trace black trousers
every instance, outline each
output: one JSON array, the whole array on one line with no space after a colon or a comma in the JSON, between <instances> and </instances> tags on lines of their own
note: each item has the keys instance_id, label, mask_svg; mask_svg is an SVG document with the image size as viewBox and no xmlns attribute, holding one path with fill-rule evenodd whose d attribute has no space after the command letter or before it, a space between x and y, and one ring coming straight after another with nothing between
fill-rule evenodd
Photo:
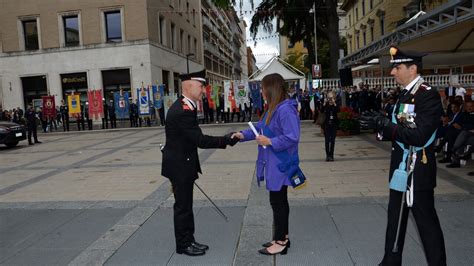
<instances>
[{"instance_id":1,"label":"black trousers","mask_svg":"<svg viewBox=\"0 0 474 266\"><path fill-rule=\"evenodd\" d=\"M191 243L195 241L194 236L195 227L194 227L193 204L193 193L194 181L190 181L180 182L172 181L173 191L175 199L175 203L173 207L174 213L174 229L176 244L176 248L184 248L188 247Z\"/></svg>"},{"instance_id":2,"label":"black trousers","mask_svg":"<svg viewBox=\"0 0 474 266\"><path fill-rule=\"evenodd\" d=\"M287 193L287 186L282 186L281 191L270 191L270 203L273 211L273 215L274 231L273 240L285 241L286 237L288 234L289 212L289 207Z\"/></svg>"},{"instance_id":3,"label":"black trousers","mask_svg":"<svg viewBox=\"0 0 474 266\"><path fill-rule=\"evenodd\" d=\"M398 252L392 252L397 230L401 202L402 192L390 190L390 194L388 208L388 222L386 231L385 250L385 254L381 265L402 265L402 255L404 244L408 218L410 209L414 217L423 246L428 265L432 266L437 265L446 265L446 254L443 234L434 205L434 190L422 191L415 191L413 205L409 210L405 202L401 223L398 244Z\"/></svg>"},{"instance_id":4,"label":"black trousers","mask_svg":"<svg viewBox=\"0 0 474 266\"><path fill-rule=\"evenodd\" d=\"M333 157L334 155L334 149L336 136L336 132L337 130L336 125L325 125L324 130L325 140L325 144L326 156L329 157Z\"/></svg>"},{"instance_id":5,"label":"black trousers","mask_svg":"<svg viewBox=\"0 0 474 266\"><path fill-rule=\"evenodd\" d=\"M32 140L32 135L33 137L34 142L38 142L37 131L37 127L36 123L32 123L34 124L28 124L27 130L28 128L28 141L30 144L33 143Z\"/></svg>"}]
</instances>

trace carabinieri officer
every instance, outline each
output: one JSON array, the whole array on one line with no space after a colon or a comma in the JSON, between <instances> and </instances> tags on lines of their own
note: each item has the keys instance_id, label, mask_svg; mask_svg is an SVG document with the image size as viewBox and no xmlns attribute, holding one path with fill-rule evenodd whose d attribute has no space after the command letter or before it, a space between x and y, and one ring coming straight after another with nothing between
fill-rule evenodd
<instances>
[{"instance_id":1,"label":"carabinieri officer","mask_svg":"<svg viewBox=\"0 0 474 266\"><path fill-rule=\"evenodd\" d=\"M168 111L166 118L165 135L166 133L166 144L163 150L162 171L162 175L170 179L172 185L175 201L174 208L174 228L176 243L176 252L179 254L185 254L191 256L205 255L205 251L210 248L206 245L196 242L194 235L193 198L193 189L194 183L201 171L197 148L207 149L210 148L219 148L224 149L228 145L234 146L239 140L238 138L231 139L233 132L221 137L216 137L204 135L199 127L197 117L197 101L201 100L205 87L206 82L205 75L205 70L199 72L181 75L180 78L182 82L182 96L177 99Z\"/></svg>"},{"instance_id":2,"label":"carabinieri officer","mask_svg":"<svg viewBox=\"0 0 474 266\"><path fill-rule=\"evenodd\" d=\"M433 143L440 118L443 113L441 99L439 93L423 80L419 74L422 68L422 58L424 54L406 51L402 51L396 47L390 47L392 69L391 73L398 84L402 85L404 89L400 95L392 113L389 118L385 117L378 119L377 123L379 136L392 140L392 147L390 171L390 191L388 209L388 222L386 231L385 250L384 257L380 265L401 265L408 216L410 208L414 217L425 253L428 265L446 265L446 254L443 234L434 204L434 189L436 185L436 162Z\"/></svg>"}]
</instances>

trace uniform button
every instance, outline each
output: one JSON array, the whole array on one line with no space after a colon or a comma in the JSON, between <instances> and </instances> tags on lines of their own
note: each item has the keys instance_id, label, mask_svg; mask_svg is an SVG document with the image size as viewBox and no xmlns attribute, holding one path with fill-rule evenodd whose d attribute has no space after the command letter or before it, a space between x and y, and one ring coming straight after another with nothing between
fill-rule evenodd
<instances>
[{"instance_id":1,"label":"uniform button","mask_svg":"<svg viewBox=\"0 0 474 266\"><path fill-rule=\"evenodd\" d=\"M188 161L191 159L187 158L187 162Z\"/></svg>"},{"instance_id":2,"label":"uniform button","mask_svg":"<svg viewBox=\"0 0 474 266\"><path fill-rule=\"evenodd\" d=\"M392 148L392 152L393 151L396 149Z\"/></svg>"}]
</instances>

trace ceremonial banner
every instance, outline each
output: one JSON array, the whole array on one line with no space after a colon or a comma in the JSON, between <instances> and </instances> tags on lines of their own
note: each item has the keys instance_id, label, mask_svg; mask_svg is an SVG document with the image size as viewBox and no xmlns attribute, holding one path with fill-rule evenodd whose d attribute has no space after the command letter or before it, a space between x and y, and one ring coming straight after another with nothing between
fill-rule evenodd
<instances>
[{"instance_id":1,"label":"ceremonial banner","mask_svg":"<svg viewBox=\"0 0 474 266\"><path fill-rule=\"evenodd\" d=\"M262 110L262 102L260 90L260 83L258 82L251 82L249 83L250 87L250 90L253 103L253 111L258 110L256 109Z\"/></svg>"},{"instance_id":2,"label":"ceremonial banner","mask_svg":"<svg viewBox=\"0 0 474 266\"><path fill-rule=\"evenodd\" d=\"M212 93L213 89L212 89L211 85L207 85L206 88L206 96L208 100L209 109L214 109L215 111L215 104L213 96L212 98Z\"/></svg>"},{"instance_id":3,"label":"ceremonial banner","mask_svg":"<svg viewBox=\"0 0 474 266\"><path fill-rule=\"evenodd\" d=\"M139 115L142 116L149 116L150 114L150 101L149 88L145 88L143 87L141 88L137 88L138 105L139 109Z\"/></svg>"},{"instance_id":4,"label":"ceremonial banner","mask_svg":"<svg viewBox=\"0 0 474 266\"><path fill-rule=\"evenodd\" d=\"M68 95L68 105L69 115L70 117L74 117L76 114L80 114L81 113L80 102L80 96L78 93L77 95L73 94L72 95Z\"/></svg>"},{"instance_id":5,"label":"ceremonial banner","mask_svg":"<svg viewBox=\"0 0 474 266\"><path fill-rule=\"evenodd\" d=\"M103 114L103 102L102 91L103 90L100 89L96 90L88 90L88 94L89 110L89 117L91 118L98 119L102 118Z\"/></svg>"},{"instance_id":6,"label":"ceremonial banner","mask_svg":"<svg viewBox=\"0 0 474 266\"><path fill-rule=\"evenodd\" d=\"M55 100L54 96L42 96L42 114L43 118L54 118L56 117L56 113Z\"/></svg>"},{"instance_id":7,"label":"ceremonial banner","mask_svg":"<svg viewBox=\"0 0 474 266\"><path fill-rule=\"evenodd\" d=\"M114 101L115 113L117 117L121 119L128 118L129 116L129 93L127 92L123 92L123 90L120 90L120 92L114 92Z\"/></svg>"},{"instance_id":8,"label":"ceremonial banner","mask_svg":"<svg viewBox=\"0 0 474 266\"><path fill-rule=\"evenodd\" d=\"M153 85L152 88L153 93L154 105L156 109L161 109L163 106L164 86L165 85L159 85L158 87L155 85Z\"/></svg>"},{"instance_id":9,"label":"ceremonial banner","mask_svg":"<svg viewBox=\"0 0 474 266\"><path fill-rule=\"evenodd\" d=\"M169 109L172 105L177 99L177 94L171 94L173 95L164 96L163 99L164 109L165 119L167 114L167 113Z\"/></svg>"},{"instance_id":10,"label":"ceremonial banner","mask_svg":"<svg viewBox=\"0 0 474 266\"><path fill-rule=\"evenodd\" d=\"M216 111L219 107L219 92L221 88L217 85L213 85L212 88L211 93L211 97L214 103Z\"/></svg>"},{"instance_id":11,"label":"ceremonial banner","mask_svg":"<svg viewBox=\"0 0 474 266\"><path fill-rule=\"evenodd\" d=\"M242 80L238 81L235 81L234 92L235 97L236 105L238 108L240 106L243 111L245 110L245 105L250 107L249 98L249 92L248 81Z\"/></svg>"},{"instance_id":12,"label":"ceremonial banner","mask_svg":"<svg viewBox=\"0 0 474 266\"><path fill-rule=\"evenodd\" d=\"M227 112L228 108L229 110L231 109L230 94L231 90L232 82L228 80L226 80L223 82L224 86L224 112Z\"/></svg>"}]
</instances>

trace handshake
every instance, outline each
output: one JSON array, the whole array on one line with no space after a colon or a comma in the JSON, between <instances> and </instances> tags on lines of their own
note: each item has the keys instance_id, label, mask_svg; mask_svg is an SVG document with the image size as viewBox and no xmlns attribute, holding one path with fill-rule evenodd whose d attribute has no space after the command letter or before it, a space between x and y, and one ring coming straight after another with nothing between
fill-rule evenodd
<instances>
[{"instance_id":1,"label":"handshake","mask_svg":"<svg viewBox=\"0 0 474 266\"><path fill-rule=\"evenodd\" d=\"M243 134L239 132L231 132L225 135L224 136L224 140L226 144L226 145L233 146L237 143L242 139L243 139Z\"/></svg>"}]
</instances>

